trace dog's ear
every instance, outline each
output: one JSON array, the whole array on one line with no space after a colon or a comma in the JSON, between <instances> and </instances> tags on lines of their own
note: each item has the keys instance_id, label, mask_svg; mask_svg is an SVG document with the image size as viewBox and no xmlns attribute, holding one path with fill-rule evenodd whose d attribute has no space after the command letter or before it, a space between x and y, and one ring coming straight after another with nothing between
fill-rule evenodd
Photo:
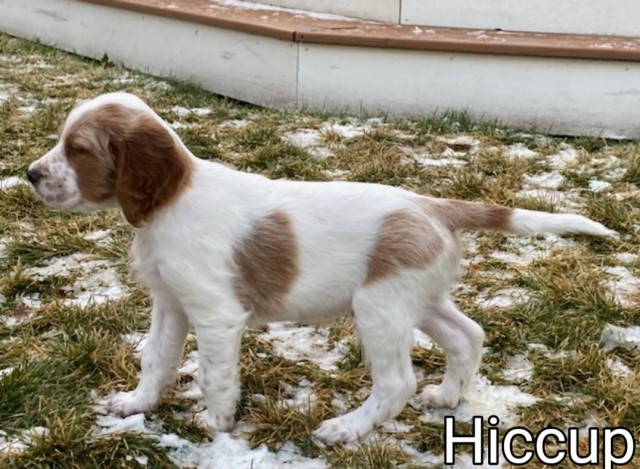
<instances>
[{"instance_id":1,"label":"dog's ear","mask_svg":"<svg viewBox=\"0 0 640 469\"><path fill-rule=\"evenodd\" d=\"M188 184L191 169L189 159L177 145L173 137L161 123L150 115L139 114L132 117L124 131L121 139L115 139L110 143L112 152L115 156L117 169L116 184L116 196L127 221L136 227L140 227L155 211L171 202Z\"/></svg>"}]
</instances>

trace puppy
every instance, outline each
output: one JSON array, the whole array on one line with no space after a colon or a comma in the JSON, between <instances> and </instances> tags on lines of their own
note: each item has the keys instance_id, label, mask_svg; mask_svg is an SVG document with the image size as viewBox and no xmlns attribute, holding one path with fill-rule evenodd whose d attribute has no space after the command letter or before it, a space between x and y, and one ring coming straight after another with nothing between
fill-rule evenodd
<instances>
[{"instance_id":1,"label":"puppy","mask_svg":"<svg viewBox=\"0 0 640 469\"><path fill-rule=\"evenodd\" d=\"M430 407L456 407L479 366L484 335L482 328L459 311L447 293L460 268L460 230L492 230L515 234L547 232L611 236L614 232L580 215L555 214L421 196L393 186L344 182L302 182L268 179L195 158L172 129L139 98L123 92L102 95L75 108L68 117L55 147L28 167L27 176L39 197L50 207L78 211L119 208L136 232L131 252L134 265L150 292L153 303L149 340L142 354L140 382L134 391L119 393L110 400L109 409L123 416L155 409L164 390L175 381L188 328L194 326L199 348L198 380L207 405L206 422L215 431L231 430L240 389L238 365L241 336L246 326L260 326L273 321L311 322L351 311L371 372L374 387L364 404L346 415L323 422L314 434L329 444L357 439L400 412L417 390L410 354L414 326L430 336L446 353L447 367L442 384L422 389L420 400Z\"/></svg>"}]
</instances>

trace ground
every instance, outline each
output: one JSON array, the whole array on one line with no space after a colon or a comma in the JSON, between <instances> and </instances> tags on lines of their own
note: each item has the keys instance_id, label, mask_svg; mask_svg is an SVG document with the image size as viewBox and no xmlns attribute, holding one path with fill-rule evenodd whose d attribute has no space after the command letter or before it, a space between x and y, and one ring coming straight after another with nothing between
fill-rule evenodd
<instances>
[{"instance_id":1,"label":"ground","mask_svg":"<svg viewBox=\"0 0 640 469\"><path fill-rule=\"evenodd\" d=\"M457 432L470 433L472 415L499 416L501 429L523 424L534 432L550 425L558 428L624 426L640 439L640 310L639 303L640 143L596 139L567 139L490 124L474 124L463 113L409 120L300 112L282 113L215 97L197 87L128 71L105 60L94 62L0 34L0 380L0 464L4 467L152 467L245 468L282 467L442 467L444 414L455 415ZM319 422L356 406L367 397L371 381L349 319L310 327L276 323L266 331L248 331L242 346L242 397L237 410L238 428L231 434L209 435L201 425L195 340L190 336L179 380L156 412L122 419L105 413L101 403L110 393L134 388L139 370L139 353L149 321L149 300L128 270L127 253L132 233L120 213L70 214L49 210L37 201L23 178L28 163L44 154L55 142L57 130L70 108L80 100L117 89L137 93L174 127L195 155L277 178L375 182L401 186L422 194L493 202L532 209L585 214L620 232L620 240L567 236L516 237L472 232L464 236L465 269L452 294L462 309L488 332L481 370L466 400L454 411L422 409L414 403L359 445L325 447L310 435ZM413 360L421 388L442 378L444 356L427 338L416 333ZM456 467L470 467L469 448L460 448ZM561 467L576 467L566 460Z\"/></svg>"}]
</instances>

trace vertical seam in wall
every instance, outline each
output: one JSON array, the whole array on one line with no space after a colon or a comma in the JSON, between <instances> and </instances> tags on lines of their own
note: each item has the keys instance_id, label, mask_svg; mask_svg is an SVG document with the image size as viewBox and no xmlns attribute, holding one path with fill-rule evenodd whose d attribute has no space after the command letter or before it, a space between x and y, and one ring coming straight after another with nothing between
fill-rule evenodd
<instances>
[{"instance_id":1,"label":"vertical seam in wall","mask_svg":"<svg viewBox=\"0 0 640 469\"><path fill-rule=\"evenodd\" d=\"M296 99L295 108L299 110L301 108L300 89L300 57L301 51L300 53L301 42L292 42L297 47L296 60L296 75L295 79L296 93ZM295 35L293 40L295 41Z\"/></svg>"},{"instance_id":2,"label":"vertical seam in wall","mask_svg":"<svg viewBox=\"0 0 640 469\"><path fill-rule=\"evenodd\" d=\"M402 24L402 14L403 0L399 0L398 9L398 24Z\"/></svg>"}]
</instances>

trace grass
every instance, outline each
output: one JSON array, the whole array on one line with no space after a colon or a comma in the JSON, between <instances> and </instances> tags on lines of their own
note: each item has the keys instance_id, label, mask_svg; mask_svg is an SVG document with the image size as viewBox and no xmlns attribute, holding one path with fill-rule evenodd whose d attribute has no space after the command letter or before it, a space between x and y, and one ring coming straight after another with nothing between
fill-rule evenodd
<instances>
[{"instance_id":1,"label":"grass","mask_svg":"<svg viewBox=\"0 0 640 469\"><path fill-rule=\"evenodd\" d=\"M281 113L217 97L192 84L163 80L113 66L108 60L93 62L34 43L0 35L0 179L23 175L29 163L53 146L59 125L76 102L108 91L124 90L138 94L172 125L195 155L275 178L355 181L396 185L428 195L494 202L534 210L583 213L621 232L621 241L598 241L583 237L528 237L520 241L497 234L465 234L466 267L453 294L461 309L486 328L488 349L479 372L496 385L515 385L539 399L533 406L511 410L519 422L532 430L594 420L600 427L625 425L640 439L640 352L621 349L605 352L598 345L605 324L627 326L640 324L640 307L636 301L621 305L607 286L611 279L604 268L623 265L636 277L640 270L639 224L640 144L592 138L562 139L475 121L463 113L395 120L304 112ZM0 427L11 439L39 425L48 429L22 452L0 451L0 466L11 468L101 468L136 467L136 458L147 458L148 468L176 467L168 449L159 447L155 439L132 431L114 435L98 435L94 406L95 397L135 387L140 359L122 334L148 330L150 301L129 274L127 259L132 233L119 213L72 214L47 210L24 185L0 192L0 370L14 369L0 377ZM315 326L327 332L327 351L342 343L346 352L332 371L324 370L311 360L292 361L279 355L263 331L249 331L243 340L241 368L242 394L235 418L250 431L242 436L252 448L265 444L273 452L292 442L303 456L322 459L334 467L420 467L414 454L437 456L443 452L443 426L423 421L425 411L408 405L397 419L401 431L380 430L362 445L325 447L310 436L322 420L341 412L336 400L352 409L365 399L372 383L350 318ZM74 253L86 253L109 262L129 294L114 302L81 308L65 305L71 283L85 275L80 269L66 276L35 277L29 270ZM194 401L179 394L194 381L187 373L148 419L164 433L173 433L195 444L206 444L210 437L193 412ZM438 382L444 369L444 356L438 348L414 347L412 358L421 385ZM479 306L478 298L516 287L525 290L531 299L502 308ZM512 383L501 374L511 356L524 355L534 364L531 379ZM557 193L529 184L527 176L543 175L556 170L565 178ZM285 404L304 382L314 394L313 402L298 407ZM298 145L286 136L302 131L318 135L315 143ZM630 369L627 378L615 374L607 363L614 358ZM517 144L534 152L527 157L508 157L510 146ZM612 184L600 193L589 189L592 179ZM557 155L567 149L575 149L575 159L566 162ZM44 305L34 309L27 300L37 293ZM104 230L108 237L102 241L86 235ZM183 109L208 108L208 113L184 113ZM458 164L433 164L441 159L458 160ZM468 431L468 422L459 422L459 432ZM630 261L620 261L620 254L632 255ZM526 189L541 189L533 198Z\"/></svg>"}]
</instances>

